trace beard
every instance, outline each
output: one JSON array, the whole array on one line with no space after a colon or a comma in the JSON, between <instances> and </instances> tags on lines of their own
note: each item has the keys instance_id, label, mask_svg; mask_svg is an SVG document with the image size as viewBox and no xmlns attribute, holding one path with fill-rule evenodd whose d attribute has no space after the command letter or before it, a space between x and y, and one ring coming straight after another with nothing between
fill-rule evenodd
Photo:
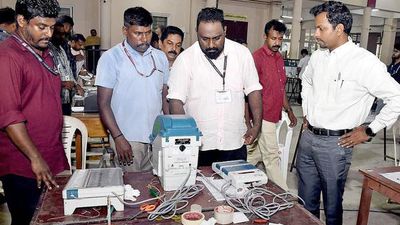
<instances>
[{"instance_id":1,"label":"beard","mask_svg":"<svg viewBox=\"0 0 400 225\"><path fill-rule=\"evenodd\" d=\"M218 56L222 53L223 49L223 46L221 49L217 48L213 48L201 49L206 56L211 59L217 59Z\"/></svg>"}]
</instances>

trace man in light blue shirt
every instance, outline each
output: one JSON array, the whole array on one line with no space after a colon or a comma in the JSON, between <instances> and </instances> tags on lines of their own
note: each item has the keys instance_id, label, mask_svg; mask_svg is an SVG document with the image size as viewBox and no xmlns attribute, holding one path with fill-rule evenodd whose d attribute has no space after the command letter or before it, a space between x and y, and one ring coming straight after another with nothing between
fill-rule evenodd
<instances>
[{"instance_id":1,"label":"man in light blue shirt","mask_svg":"<svg viewBox=\"0 0 400 225\"><path fill-rule=\"evenodd\" d=\"M151 14L145 9L141 7L128 8L124 13L124 22L123 33L126 38L123 42L118 44L103 54L98 63L97 71L96 84L98 88L98 101L101 119L111 134L110 143L117 154L117 159L121 167L126 171L145 171L151 169L151 155L149 151L149 139L155 118L164 111L164 114L168 114L168 104L165 97L167 93L167 84L169 73L168 60L163 52L150 46L152 32L151 28L152 20Z\"/></svg>"}]
</instances>

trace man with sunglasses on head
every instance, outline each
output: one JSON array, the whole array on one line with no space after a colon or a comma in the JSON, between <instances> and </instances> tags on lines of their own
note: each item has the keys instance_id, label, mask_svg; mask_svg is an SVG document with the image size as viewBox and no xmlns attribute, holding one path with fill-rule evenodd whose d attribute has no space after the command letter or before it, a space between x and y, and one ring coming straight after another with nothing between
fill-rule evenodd
<instances>
[{"instance_id":1,"label":"man with sunglasses on head","mask_svg":"<svg viewBox=\"0 0 400 225\"><path fill-rule=\"evenodd\" d=\"M7 203L11 214L13 225L29 225L37 204L43 187L50 189L58 186L53 176L67 169L68 165L61 140L61 135L63 123L60 94L61 90L61 80L58 71L48 47L60 7L56 0L18 0L15 7L16 11L17 29L16 33L0 44L0 94L8 97L0 99L0 180L2 181Z\"/></svg>"},{"instance_id":2,"label":"man with sunglasses on head","mask_svg":"<svg viewBox=\"0 0 400 225\"><path fill-rule=\"evenodd\" d=\"M262 106L261 93L261 86L259 82L256 68L250 51L244 46L225 37L225 30L223 25L224 19L222 10L214 8L203 8L197 16L197 33L198 41L179 55L172 66L170 80L168 81L169 89L168 99L170 100L170 109L172 114L187 114L193 116L203 134L202 143L199 154L198 166L210 166L213 162L240 159L246 160L247 156L246 144L251 144L258 135L261 127ZM250 108L253 114L253 126L246 130L244 118L244 95L248 96Z\"/></svg>"},{"instance_id":3,"label":"man with sunglasses on head","mask_svg":"<svg viewBox=\"0 0 400 225\"><path fill-rule=\"evenodd\" d=\"M168 89L166 85L169 75L168 62L165 54L161 51L150 46L152 33L151 26L153 21L150 13L145 9L141 7L128 8L124 13L124 24L122 31L126 39L122 42L113 47L102 55L98 64L97 71L96 84L98 88L98 101L101 119L111 135L110 141L111 147L116 150L118 164L126 171L145 171L151 169L151 152L149 152L149 136L152 131L154 121L159 114L168 112L168 104L165 97Z\"/></svg>"}]
</instances>

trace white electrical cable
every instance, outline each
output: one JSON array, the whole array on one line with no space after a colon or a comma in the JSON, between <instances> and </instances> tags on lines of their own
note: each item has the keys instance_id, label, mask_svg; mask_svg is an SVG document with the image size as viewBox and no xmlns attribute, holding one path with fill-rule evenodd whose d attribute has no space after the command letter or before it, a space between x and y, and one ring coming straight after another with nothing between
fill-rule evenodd
<instances>
[{"instance_id":1,"label":"white electrical cable","mask_svg":"<svg viewBox=\"0 0 400 225\"><path fill-rule=\"evenodd\" d=\"M169 199L165 199L155 210L149 213L148 219L151 221L155 219L160 216L165 219L169 219L176 215L176 212L184 208L188 205L189 201L187 200L194 197L204 189L204 185L194 184L196 185L185 186L186 182L188 181L191 174L191 170L195 168L190 168L187 176L179 187Z\"/></svg>"},{"instance_id":2,"label":"white electrical cable","mask_svg":"<svg viewBox=\"0 0 400 225\"><path fill-rule=\"evenodd\" d=\"M298 196L292 193L288 192L277 194L264 188L254 188L250 189L244 193L243 198L238 198L234 196L229 196L227 193L228 188L231 186L231 182L227 181L226 183L222 185L221 189L218 188L205 177L202 173L198 171L198 172L204 179L208 183L222 194L229 205L238 211L242 212L246 214L254 214L261 218L269 220L272 215L279 211L289 208L293 207L296 200L291 200L291 198L298 199L304 204L304 200ZM268 202L264 197L265 195L269 196L273 196L272 202Z\"/></svg>"}]
</instances>

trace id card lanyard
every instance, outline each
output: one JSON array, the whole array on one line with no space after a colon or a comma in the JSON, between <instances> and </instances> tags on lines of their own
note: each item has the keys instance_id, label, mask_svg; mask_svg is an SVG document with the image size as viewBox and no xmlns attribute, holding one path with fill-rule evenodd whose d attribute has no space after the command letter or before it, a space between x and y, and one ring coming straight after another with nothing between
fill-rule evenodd
<instances>
[{"instance_id":1,"label":"id card lanyard","mask_svg":"<svg viewBox=\"0 0 400 225\"><path fill-rule=\"evenodd\" d=\"M29 44L25 42L14 34L13 33L12 37L17 40L20 44L32 54L35 56L35 57L40 63L43 66L50 72L54 75L57 76L59 75L59 71L58 71L57 67L52 68L44 62L43 58L36 53Z\"/></svg>"},{"instance_id":2,"label":"id card lanyard","mask_svg":"<svg viewBox=\"0 0 400 225\"><path fill-rule=\"evenodd\" d=\"M223 72L221 73L220 71L212 61L206 56L206 58L210 64L211 64L214 69L223 80L223 91L225 91L225 80L227 64L227 57L229 56L225 55L224 57L224 61Z\"/></svg>"}]
</instances>

